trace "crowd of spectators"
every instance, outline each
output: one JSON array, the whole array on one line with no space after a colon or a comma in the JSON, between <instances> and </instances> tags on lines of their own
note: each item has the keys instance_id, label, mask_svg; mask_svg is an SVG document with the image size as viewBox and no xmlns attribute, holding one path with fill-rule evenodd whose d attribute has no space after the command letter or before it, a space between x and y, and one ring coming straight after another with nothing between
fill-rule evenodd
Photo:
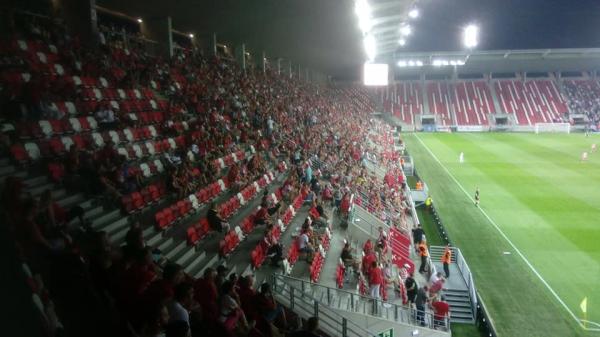
<instances>
[{"instance_id":1,"label":"crowd of spectators","mask_svg":"<svg viewBox=\"0 0 600 337\"><path fill-rule=\"evenodd\" d=\"M600 87L597 81L589 80L565 80L563 83L563 87L568 103L569 109L571 114L576 114L585 115L590 125L598 125L600 122Z\"/></svg>"},{"instance_id":2,"label":"crowd of spectators","mask_svg":"<svg viewBox=\"0 0 600 337\"><path fill-rule=\"evenodd\" d=\"M61 64L64 73L50 77L32 60L20 60L10 55L10 47L3 48L3 67L32 74L23 88L1 88L2 120L15 122L66 118L53 109L51 102L69 100L75 102L82 100L80 89L63 80L63 74L103 78L118 88L152 88L166 98L166 118L157 128L160 136L184 136L186 146L165 153L167 187L179 198L219 178L222 171L210 164L216 159L251 145L257 149L257 154L230 167L225 175L235 191L246 185L268 166L283 157L296 165L297 174L289 176L282 186L284 206L299 194L313 203L314 211L302 230L300 247L310 256L329 222L322 206L329 202L342 214L349 209L350 195L354 193L372 211L391 224L405 228L407 207L401 161L388 126L370 118L365 96L359 89L337 90L280 76L269 69L264 73L245 72L232 62L182 49L171 60L153 56L144 49L145 43L124 43L123 34L113 28L101 27L100 46L95 50L89 50L57 24L30 20L18 30L12 40L43 41L59 49L56 62ZM251 276L225 278L226 271L207 268L202 278L194 280L176 264L159 261L144 241L142 231L148 224L136 223L127 233L124 247L113 247L107 233L91 230L79 208L64 210L52 201L51 191L36 199L24 193L20 178L5 181L2 197L3 210L25 257L47 280L68 321L66 328L79 333L105 335L113 331L132 336L157 336L165 330L169 336L203 335L268 335L289 329L284 310L275 302L269 284L263 284L256 293ZM143 186L142 177L129 171L131 162L117 151L117 145L108 141L104 147L83 149L70 148L64 158L51 158L64 164L66 173L63 183L71 189L83 191L90 197L101 195L114 202ZM106 102L102 102L92 111L78 111L83 115L96 117L102 130L113 130L137 124ZM389 266L381 257L361 266L370 283L373 297L379 296L379 285L390 280ZM383 178L368 172L367 160L387 169ZM260 223L269 226L269 216L281 210L266 204L268 211ZM269 242L275 254L282 255L276 242ZM8 135L7 143L18 142L18 136ZM188 125L187 132L176 127L181 121ZM225 226L225 221L216 218L215 223ZM90 332L100 321L102 328ZM317 329L313 320L308 330Z\"/></svg>"}]
</instances>

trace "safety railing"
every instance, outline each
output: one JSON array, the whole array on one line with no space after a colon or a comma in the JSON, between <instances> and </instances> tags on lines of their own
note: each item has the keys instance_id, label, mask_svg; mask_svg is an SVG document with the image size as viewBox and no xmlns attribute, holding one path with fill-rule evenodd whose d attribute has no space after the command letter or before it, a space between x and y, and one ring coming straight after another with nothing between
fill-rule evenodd
<instances>
[{"instance_id":1,"label":"safety railing","mask_svg":"<svg viewBox=\"0 0 600 337\"><path fill-rule=\"evenodd\" d=\"M464 258L460 249L456 247L452 247L456 255L456 263L469 290L469 294L471 298L472 312L475 314L477 310L477 293L476 288L473 281L473 277L469 267L466 262Z\"/></svg>"},{"instance_id":2,"label":"safety railing","mask_svg":"<svg viewBox=\"0 0 600 337\"><path fill-rule=\"evenodd\" d=\"M447 316L440 322L435 322L433 313L417 310L407 306L395 304L371 297L361 295L351 291L329 287L319 284L288 276L281 274L273 274L273 287L279 289L281 287L294 289L296 297L308 298L331 308L358 313L382 319L390 320L399 323L448 331L450 330L450 322Z\"/></svg>"},{"instance_id":3,"label":"safety railing","mask_svg":"<svg viewBox=\"0 0 600 337\"><path fill-rule=\"evenodd\" d=\"M313 316L319 318L319 322L320 328L332 336L353 337L377 337L377 334L362 327L336 312L332 308L322 304L321 302L306 295L302 289L285 283L278 277L283 275L273 274L273 281L272 283L273 291L277 299L287 307L303 318L306 319Z\"/></svg>"}]
</instances>

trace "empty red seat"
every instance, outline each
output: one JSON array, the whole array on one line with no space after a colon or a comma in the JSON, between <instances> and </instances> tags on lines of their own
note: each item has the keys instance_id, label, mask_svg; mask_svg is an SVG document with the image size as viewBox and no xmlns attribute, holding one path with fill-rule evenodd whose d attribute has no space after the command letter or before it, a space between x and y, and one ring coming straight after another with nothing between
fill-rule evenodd
<instances>
[{"instance_id":1,"label":"empty red seat","mask_svg":"<svg viewBox=\"0 0 600 337\"><path fill-rule=\"evenodd\" d=\"M58 156L59 156L63 155L66 151L66 150L62 141L58 138L53 138L49 140L47 144L48 144L52 153Z\"/></svg>"},{"instance_id":2,"label":"empty red seat","mask_svg":"<svg viewBox=\"0 0 600 337\"><path fill-rule=\"evenodd\" d=\"M187 229L187 239L188 245L195 245L199 240L200 239L195 228L192 226Z\"/></svg>"},{"instance_id":3,"label":"empty red seat","mask_svg":"<svg viewBox=\"0 0 600 337\"><path fill-rule=\"evenodd\" d=\"M203 218L196 224L195 228L199 238L200 239L204 238L211 230L210 226L207 219Z\"/></svg>"},{"instance_id":4,"label":"empty red seat","mask_svg":"<svg viewBox=\"0 0 600 337\"><path fill-rule=\"evenodd\" d=\"M22 144L15 144L11 146L10 151L12 156L15 161L22 164L28 162L29 162L30 159L28 154Z\"/></svg>"},{"instance_id":5,"label":"empty red seat","mask_svg":"<svg viewBox=\"0 0 600 337\"><path fill-rule=\"evenodd\" d=\"M138 192L133 192L131 195L133 203L133 206L137 209L142 209L145 205L142 195Z\"/></svg>"},{"instance_id":6,"label":"empty red seat","mask_svg":"<svg viewBox=\"0 0 600 337\"><path fill-rule=\"evenodd\" d=\"M59 183L63 178L65 174L65 170L63 165L59 163L49 163L48 165L48 169L50 177L54 182Z\"/></svg>"}]
</instances>

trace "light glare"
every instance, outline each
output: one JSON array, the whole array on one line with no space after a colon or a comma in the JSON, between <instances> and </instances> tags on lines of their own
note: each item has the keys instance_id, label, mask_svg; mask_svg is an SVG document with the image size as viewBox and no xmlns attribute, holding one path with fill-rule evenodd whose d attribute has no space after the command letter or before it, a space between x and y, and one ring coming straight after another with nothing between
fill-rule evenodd
<instances>
[{"instance_id":1,"label":"light glare","mask_svg":"<svg viewBox=\"0 0 600 337\"><path fill-rule=\"evenodd\" d=\"M372 35L368 35L364 38L363 42L366 54L367 54L368 60L372 61L375 59L376 53L376 43L375 39Z\"/></svg>"},{"instance_id":2,"label":"light glare","mask_svg":"<svg viewBox=\"0 0 600 337\"><path fill-rule=\"evenodd\" d=\"M142 23L143 22L142 18L138 18L137 21L138 23Z\"/></svg>"},{"instance_id":3,"label":"light glare","mask_svg":"<svg viewBox=\"0 0 600 337\"><path fill-rule=\"evenodd\" d=\"M406 42L404 38L401 38L398 43L399 43L400 46L405 46Z\"/></svg>"},{"instance_id":4,"label":"light glare","mask_svg":"<svg viewBox=\"0 0 600 337\"><path fill-rule=\"evenodd\" d=\"M357 0L355 3L355 14L357 15L359 22L359 27L364 34L368 33L372 29L371 13L371 9L367 1L368 0Z\"/></svg>"},{"instance_id":5,"label":"light glare","mask_svg":"<svg viewBox=\"0 0 600 337\"><path fill-rule=\"evenodd\" d=\"M412 32L412 30L410 25L405 25L400 28L400 32L403 36L407 36L411 34Z\"/></svg>"},{"instance_id":6,"label":"light glare","mask_svg":"<svg viewBox=\"0 0 600 337\"><path fill-rule=\"evenodd\" d=\"M464 28L463 35L463 43L466 48L473 48L477 46L478 44L478 35L479 29L476 25L470 24Z\"/></svg>"},{"instance_id":7,"label":"light glare","mask_svg":"<svg viewBox=\"0 0 600 337\"><path fill-rule=\"evenodd\" d=\"M194 38L194 34L190 33L189 36L190 38Z\"/></svg>"},{"instance_id":8,"label":"light glare","mask_svg":"<svg viewBox=\"0 0 600 337\"><path fill-rule=\"evenodd\" d=\"M409 17L413 19L417 18L419 16L419 12L418 9L414 8L415 9L410 10L408 14Z\"/></svg>"}]
</instances>

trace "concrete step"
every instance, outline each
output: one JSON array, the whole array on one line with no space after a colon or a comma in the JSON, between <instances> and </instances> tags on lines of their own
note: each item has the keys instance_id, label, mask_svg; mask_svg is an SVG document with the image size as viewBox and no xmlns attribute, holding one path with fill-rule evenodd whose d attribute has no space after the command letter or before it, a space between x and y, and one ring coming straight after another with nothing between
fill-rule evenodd
<instances>
[{"instance_id":1,"label":"concrete step","mask_svg":"<svg viewBox=\"0 0 600 337\"><path fill-rule=\"evenodd\" d=\"M44 185L50 183L50 182L46 176L38 176L29 178L23 180L23 184L29 189L33 188L37 186Z\"/></svg>"},{"instance_id":2,"label":"concrete step","mask_svg":"<svg viewBox=\"0 0 600 337\"><path fill-rule=\"evenodd\" d=\"M64 208L68 208L74 205L84 201L84 197L83 194L77 193L79 194L68 194L70 195L65 194L61 199L57 199L55 195L54 194L56 193L53 193L53 197L60 206Z\"/></svg>"},{"instance_id":3,"label":"concrete step","mask_svg":"<svg viewBox=\"0 0 600 337\"><path fill-rule=\"evenodd\" d=\"M173 260L178 264L182 266L186 266L187 265L194 255L195 251L195 247L193 246L188 246L183 249L182 249L180 253L175 256L172 260Z\"/></svg>"},{"instance_id":4,"label":"concrete step","mask_svg":"<svg viewBox=\"0 0 600 337\"><path fill-rule=\"evenodd\" d=\"M184 268L184 271L189 274L192 271L200 264L200 262L206 258L206 254L204 251L200 253L197 253L196 251L195 255L190 261Z\"/></svg>"},{"instance_id":5,"label":"concrete step","mask_svg":"<svg viewBox=\"0 0 600 337\"><path fill-rule=\"evenodd\" d=\"M0 168L0 176L7 176L12 175L17 172L17 168L15 166L11 165L1 165Z\"/></svg>"},{"instance_id":6,"label":"concrete step","mask_svg":"<svg viewBox=\"0 0 600 337\"><path fill-rule=\"evenodd\" d=\"M21 169L17 170L15 167L15 171L9 173L8 174L9 170L6 171L7 174L1 174L0 177L0 183L4 183L5 179L8 177L17 177L22 179L26 179L28 177L28 173L25 169Z\"/></svg>"},{"instance_id":7,"label":"concrete step","mask_svg":"<svg viewBox=\"0 0 600 337\"><path fill-rule=\"evenodd\" d=\"M120 245L124 243L125 239L125 237L130 228L131 227L127 225L121 228L116 232L111 235L111 242L120 246Z\"/></svg>"},{"instance_id":8,"label":"concrete step","mask_svg":"<svg viewBox=\"0 0 600 337\"><path fill-rule=\"evenodd\" d=\"M96 229L99 229L106 226L120 217L120 211L118 210L114 210L103 214L104 215L98 217L92 221L92 227Z\"/></svg>"},{"instance_id":9,"label":"concrete step","mask_svg":"<svg viewBox=\"0 0 600 337\"><path fill-rule=\"evenodd\" d=\"M87 220L92 221L96 218L102 215L104 211L104 209L101 204L96 206L92 206L86 210L84 207L84 218Z\"/></svg>"},{"instance_id":10,"label":"concrete step","mask_svg":"<svg viewBox=\"0 0 600 337\"><path fill-rule=\"evenodd\" d=\"M174 241L175 240L171 237L164 237L161 239L163 240L158 242L155 247L162 251L164 255L165 252L166 254L166 249L173 245Z\"/></svg>"},{"instance_id":11,"label":"concrete step","mask_svg":"<svg viewBox=\"0 0 600 337\"><path fill-rule=\"evenodd\" d=\"M153 232L151 232L151 234L147 236L144 236L147 245L150 246L154 247L163 237L163 236L162 232L158 231L156 231L153 227L149 227L151 228L155 231Z\"/></svg>"},{"instance_id":12,"label":"concrete step","mask_svg":"<svg viewBox=\"0 0 600 337\"><path fill-rule=\"evenodd\" d=\"M470 302L470 298L468 293L465 292L465 293L452 292L444 291L444 296L449 299L447 300L461 301L465 301Z\"/></svg>"},{"instance_id":13,"label":"concrete step","mask_svg":"<svg viewBox=\"0 0 600 337\"><path fill-rule=\"evenodd\" d=\"M180 241L182 242L175 242L164 251L162 252L165 253L165 257L170 260L171 260L184 249L185 249L186 245L187 245L185 241Z\"/></svg>"},{"instance_id":14,"label":"concrete step","mask_svg":"<svg viewBox=\"0 0 600 337\"><path fill-rule=\"evenodd\" d=\"M198 278L203 276L205 270L210 267L214 269L217 265L219 258L218 259L218 254L214 254L207 262L207 263L194 274L191 275L195 278Z\"/></svg>"},{"instance_id":15,"label":"concrete step","mask_svg":"<svg viewBox=\"0 0 600 337\"><path fill-rule=\"evenodd\" d=\"M97 204L94 199L88 198L90 199L84 199L86 198L82 195L80 195L83 201L79 201L77 202L78 206L79 206L85 210L83 211L87 211L92 209L95 208L96 204Z\"/></svg>"},{"instance_id":16,"label":"concrete step","mask_svg":"<svg viewBox=\"0 0 600 337\"><path fill-rule=\"evenodd\" d=\"M123 228L127 228L129 224L128 218L126 217L122 217L116 216L118 217L111 222L102 227L101 231L102 230L106 231L109 235L117 232L123 230Z\"/></svg>"},{"instance_id":17,"label":"concrete step","mask_svg":"<svg viewBox=\"0 0 600 337\"><path fill-rule=\"evenodd\" d=\"M39 184L32 187L26 187L25 191L31 194L32 196L37 197L43 193L44 191L49 189L53 192L52 195L55 200L57 199L56 195L55 195L57 191L54 191L54 184L50 182L44 182L46 183ZM66 194L66 190L65 193L63 194Z\"/></svg>"}]
</instances>

